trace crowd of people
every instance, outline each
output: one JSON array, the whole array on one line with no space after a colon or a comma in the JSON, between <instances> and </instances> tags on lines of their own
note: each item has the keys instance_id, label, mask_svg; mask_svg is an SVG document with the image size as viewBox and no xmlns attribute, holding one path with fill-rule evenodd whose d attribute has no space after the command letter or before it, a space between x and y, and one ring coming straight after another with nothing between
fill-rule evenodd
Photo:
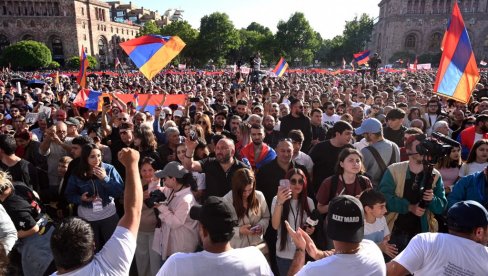
<instances>
[{"instance_id":1,"label":"crowd of people","mask_svg":"<svg viewBox=\"0 0 488 276\"><path fill-rule=\"evenodd\" d=\"M434 93L435 70L380 74L376 76L356 74L335 75L295 73L279 78L245 78L239 73L207 74L203 72L161 73L150 82L137 74L103 74L88 78L88 88L111 94L111 101L103 102L100 110L90 110L72 103L80 89L74 79L62 78L59 83L39 72L0 72L0 243L0 275L88 275L111 273L118 275L194 275L207 273L216 275L318 275L337 272L346 275L456 275L453 271L468 271L468 275L488 275L488 77L485 71L468 104L461 103ZM163 94L162 102L150 112L146 103L123 102L117 94L136 92L140 94ZM47 85L30 87L15 80L39 76ZM165 105L166 97L178 94L186 94L185 103ZM426 148L425 140L439 146L438 134L453 140L439 148ZM434 159L434 150L440 151Z\"/></svg>"}]
</instances>

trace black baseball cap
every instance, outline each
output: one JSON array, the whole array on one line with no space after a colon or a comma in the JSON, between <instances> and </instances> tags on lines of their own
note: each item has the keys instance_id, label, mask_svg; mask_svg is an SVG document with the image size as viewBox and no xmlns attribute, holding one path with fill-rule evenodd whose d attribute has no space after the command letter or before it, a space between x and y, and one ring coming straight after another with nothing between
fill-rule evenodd
<instances>
[{"instance_id":1,"label":"black baseball cap","mask_svg":"<svg viewBox=\"0 0 488 276\"><path fill-rule=\"evenodd\" d=\"M204 203L203 205L196 205L191 207L190 212L190 216L191 218L200 222L210 234L233 234L233 229L237 224L238 219L233 208L220 197L210 196Z\"/></svg>"},{"instance_id":2,"label":"black baseball cap","mask_svg":"<svg viewBox=\"0 0 488 276\"><path fill-rule=\"evenodd\" d=\"M364 236L364 214L363 207L360 201L355 197L347 195L342 195L336 197L329 202L329 209L327 217L327 233L330 239L337 241L352 243L358 243L362 241Z\"/></svg>"},{"instance_id":3,"label":"black baseball cap","mask_svg":"<svg viewBox=\"0 0 488 276\"><path fill-rule=\"evenodd\" d=\"M447 220L448 228L457 231L469 231L477 227L484 227L488 225L488 213L485 207L484 207L479 203L472 200L468 200L455 203L447 212Z\"/></svg>"}]
</instances>

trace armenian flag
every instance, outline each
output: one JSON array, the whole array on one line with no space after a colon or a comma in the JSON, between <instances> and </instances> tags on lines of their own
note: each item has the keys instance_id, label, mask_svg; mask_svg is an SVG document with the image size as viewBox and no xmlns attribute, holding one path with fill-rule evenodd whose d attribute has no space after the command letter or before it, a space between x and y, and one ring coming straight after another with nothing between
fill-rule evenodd
<instances>
[{"instance_id":1,"label":"armenian flag","mask_svg":"<svg viewBox=\"0 0 488 276\"><path fill-rule=\"evenodd\" d=\"M82 46L80 58L80 69L77 78L77 82L82 88L86 88L86 79L87 71L89 64L85 51L85 48Z\"/></svg>"},{"instance_id":2,"label":"armenian flag","mask_svg":"<svg viewBox=\"0 0 488 276\"><path fill-rule=\"evenodd\" d=\"M144 36L127 41L119 44L121 47L127 54L139 69L143 75L150 80L156 75L175 57L179 54L186 44L177 36L144 35Z\"/></svg>"},{"instance_id":3,"label":"armenian flag","mask_svg":"<svg viewBox=\"0 0 488 276\"><path fill-rule=\"evenodd\" d=\"M464 103L468 102L472 92L480 78L479 72L468 34L457 2L455 2L452 14L447 27L441 47L443 51L434 87L435 92Z\"/></svg>"},{"instance_id":4,"label":"armenian flag","mask_svg":"<svg viewBox=\"0 0 488 276\"><path fill-rule=\"evenodd\" d=\"M358 53L354 54L353 53L354 59L358 65L366 64L369 60L370 51L368 50Z\"/></svg>"},{"instance_id":5,"label":"armenian flag","mask_svg":"<svg viewBox=\"0 0 488 276\"><path fill-rule=\"evenodd\" d=\"M288 68L288 64L284 58L282 57L281 57L278 63L275 67L273 71L272 71L277 77L281 77L286 71Z\"/></svg>"}]
</instances>

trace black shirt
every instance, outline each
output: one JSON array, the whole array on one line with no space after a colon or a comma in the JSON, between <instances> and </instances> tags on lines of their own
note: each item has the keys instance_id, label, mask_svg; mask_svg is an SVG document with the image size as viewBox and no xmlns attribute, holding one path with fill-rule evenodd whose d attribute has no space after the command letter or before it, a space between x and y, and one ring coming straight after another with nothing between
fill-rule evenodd
<instances>
[{"instance_id":1,"label":"black shirt","mask_svg":"<svg viewBox=\"0 0 488 276\"><path fill-rule=\"evenodd\" d=\"M397 144L399 148L404 146L404 135L406 129L407 129L403 124L399 130L394 130L389 127L384 128L384 138L385 138Z\"/></svg>"},{"instance_id":2,"label":"black shirt","mask_svg":"<svg viewBox=\"0 0 488 276\"><path fill-rule=\"evenodd\" d=\"M22 182L32 189L39 191L39 186L36 168L31 163L24 159L19 160L13 167L9 167L2 162L0 162L0 168L4 171L9 173L12 177L12 181L17 182Z\"/></svg>"},{"instance_id":3,"label":"black shirt","mask_svg":"<svg viewBox=\"0 0 488 276\"><path fill-rule=\"evenodd\" d=\"M275 130L270 131L272 132L265 132L265 136L263 142L265 143L274 149L275 149L280 139L280 135L279 131Z\"/></svg>"},{"instance_id":4,"label":"black shirt","mask_svg":"<svg viewBox=\"0 0 488 276\"><path fill-rule=\"evenodd\" d=\"M412 237L421 232L421 219L417 216L410 212L404 214L399 214L395 222L393 229L394 232L398 232L406 234L410 237ZM419 202L421 198L420 193L420 189L421 181L423 177L423 171L418 174L414 174L413 172L409 171L409 177L405 179L405 182L403 194L403 198L409 201L410 204L415 204ZM417 184L414 182L418 182Z\"/></svg>"},{"instance_id":5,"label":"black shirt","mask_svg":"<svg viewBox=\"0 0 488 276\"><path fill-rule=\"evenodd\" d=\"M205 194L205 198L209 196L215 196L222 197L229 192L232 188L231 180L234 172L239 169L244 168L249 168L243 163L235 158L232 166L225 172L222 167L216 158L206 158L199 161L201 165L202 169L202 173L205 173L206 190Z\"/></svg>"},{"instance_id":6,"label":"black shirt","mask_svg":"<svg viewBox=\"0 0 488 276\"><path fill-rule=\"evenodd\" d=\"M336 147L331 144L329 139L314 146L310 152L309 155L314 163L313 170L313 181L312 186L315 195L318 190L322 182L328 177L335 173L335 168L338 158L340 152L345 148L353 148L353 146L349 144L342 147Z\"/></svg>"},{"instance_id":7,"label":"black shirt","mask_svg":"<svg viewBox=\"0 0 488 276\"><path fill-rule=\"evenodd\" d=\"M327 128L322 125L316 126L312 124L311 123L312 136L312 140L319 140L320 142L325 141L328 130L328 128Z\"/></svg>"},{"instance_id":8,"label":"black shirt","mask_svg":"<svg viewBox=\"0 0 488 276\"><path fill-rule=\"evenodd\" d=\"M276 157L274 160L262 166L259 170L256 176L256 190L261 191L265 197L269 210L271 207L272 199L277 193L277 189L279 185L279 180L283 179L288 171L284 171L278 164ZM306 168L292 160L288 169L297 168L301 169L309 179Z\"/></svg>"},{"instance_id":9,"label":"black shirt","mask_svg":"<svg viewBox=\"0 0 488 276\"><path fill-rule=\"evenodd\" d=\"M280 130L280 134L282 138L288 137L288 133L292 130L296 129L301 130L304 135L304 140L301 148L305 151L309 151L312 136L311 123L309 118L303 115L299 117L294 117L290 114L285 116L281 119Z\"/></svg>"},{"instance_id":10,"label":"black shirt","mask_svg":"<svg viewBox=\"0 0 488 276\"><path fill-rule=\"evenodd\" d=\"M22 230L24 231L29 230L35 226L37 221L40 217L39 212L26 200L19 195L14 191L2 204L8 214L12 220L17 230Z\"/></svg>"}]
</instances>

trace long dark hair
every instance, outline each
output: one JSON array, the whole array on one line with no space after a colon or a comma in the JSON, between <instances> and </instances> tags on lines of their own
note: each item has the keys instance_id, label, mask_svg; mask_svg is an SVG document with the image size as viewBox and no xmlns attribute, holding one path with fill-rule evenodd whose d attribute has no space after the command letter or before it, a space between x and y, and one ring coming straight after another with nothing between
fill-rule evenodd
<instances>
[{"instance_id":1,"label":"long dark hair","mask_svg":"<svg viewBox=\"0 0 488 276\"><path fill-rule=\"evenodd\" d=\"M157 147L157 143L155 135L153 133L152 129L143 126L143 127L136 128L134 132L134 137L137 138L141 139L141 143L139 147L139 151L143 152L144 151L155 151Z\"/></svg>"},{"instance_id":2,"label":"long dark hair","mask_svg":"<svg viewBox=\"0 0 488 276\"><path fill-rule=\"evenodd\" d=\"M285 179L291 179L292 176L296 174L300 175L302 178L304 183L303 184L302 190L298 197L298 208L297 213L298 219L297 221L301 223L303 220L303 211L305 211L308 217L311 213L310 209L308 205L307 192L307 179L305 173L301 169L297 168L293 168L288 171L285 176ZM281 228L280 251L285 249L287 242L287 237L288 233L286 227L285 222L288 218L291 206L290 207L291 199L288 199L283 205L283 209L281 217L280 228Z\"/></svg>"},{"instance_id":3,"label":"long dark hair","mask_svg":"<svg viewBox=\"0 0 488 276\"><path fill-rule=\"evenodd\" d=\"M253 171L247 168L243 168L234 172L232 179L232 185L233 205L237 215L238 219L242 218L246 215L249 210L255 214L259 214L259 207L260 209L258 198L257 200L255 191L256 187L255 178ZM245 188L245 187L251 184L253 187L252 191L247 200L247 210L244 205L242 198Z\"/></svg>"},{"instance_id":4,"label":"long dark hair","mask_svg":"<svg viewBox=\"0 0 488 276\"><path fill-rule=\"evenodd\" d=\"M76 171L75 172L75 176L76 176L81 179L86 180L87 180L93 177L91 171L90 166L88 163L88 159L92 151L92 150L97 149L101 151L99 147L95 144L93 143L89 143L87 144L82 146L82 150L80 158L79 166L78 166Z\"/></svg>"},{"instance_id":5,"label":"long dark hair","mask_svg":"<svg viewBox=\"0 0 488 276\"><path fill-rule=\"evenodd\" d=\"M484 145L488 144L488 139L483 139L476 141L473 146L469 153L466 163L471 163L476 161L477 154L476 152L478 148L482 145ZM485 160L486 163L488 160Z\"/></svg>"}]
</instances>

